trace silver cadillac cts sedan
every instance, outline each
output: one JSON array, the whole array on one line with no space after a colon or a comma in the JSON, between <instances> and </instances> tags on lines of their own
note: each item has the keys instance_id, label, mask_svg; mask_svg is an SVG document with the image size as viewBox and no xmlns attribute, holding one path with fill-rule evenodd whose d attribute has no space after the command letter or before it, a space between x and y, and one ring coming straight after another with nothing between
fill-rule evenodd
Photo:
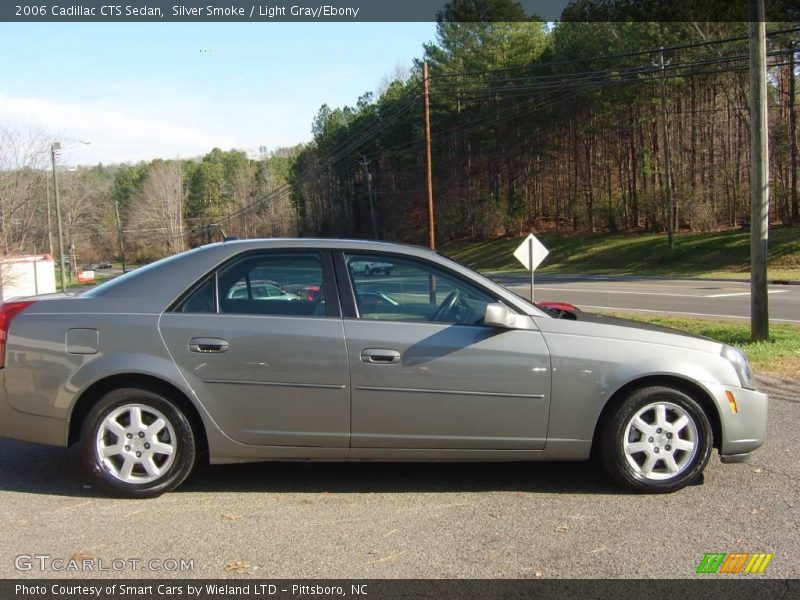
<instances>
[{"instance_id":1,"label":"silver cadillac cts sedan","mask_svg":"<svg viewBox=\"0 0 800 600\"><path fill-rule=\"evenodd\" d=\"M152 497L176 488L200 459L218 463L271 460L483 461L584 460L595 454L613 478L631 490L670 493L697 479L715 447L725 463L743 461L765 441L768 398L755 390L750 367L740 350L706 339L607 317L548 313L489 280L427 249L377 242L313 239L224 241L161 260L73 297L37 297L6 303L0 312L0 436L58 446L79 445L81 460L92 479L110 493L130 497ZM381 270L357 268L365 264L384 264Z\"/></svg>"}]
</instances>

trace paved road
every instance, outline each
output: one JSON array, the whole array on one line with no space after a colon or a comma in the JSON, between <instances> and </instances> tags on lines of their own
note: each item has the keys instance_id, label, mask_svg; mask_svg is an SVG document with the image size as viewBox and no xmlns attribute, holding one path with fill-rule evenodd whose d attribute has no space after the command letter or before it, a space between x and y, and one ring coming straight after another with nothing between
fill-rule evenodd
<instances>
[{"instance_id":1,"label":"paved road","mask_svg":"<svg viewBox=\"0 0 800 600\"><path fill-rule=\"evenodd\" d=\"M408 577L677 577L691 577L705 552L762 551L776 554L764 576L800 578L800 538L798 494L797 425L800 421L800 384L770 385L767 390L780 396L771 401L768 442L748 464L722 465L714 455L702 483L671 495L636 495L622 493L589 463L447 464L318 464L296 463L216 466L195 473L179 491L148 501L115 500L96 495L74 467L74 455L58 449L0 440L0 577L41 576L40 572L18 573L13 566L17 554L48 554L54 557L132 558L194 558L196 577ZM43 576L85 576L90 574L46 572ZM124 571L118 575L147 577L153 573Z\"/></svg>"},{"instance_id":2,"label":"paved road","mask_svg":"<svg viewBox=\"0 0 800 600\"><path fill-rule=\"evenodd\" d=\"M732 281L706 280L672 280L649 278L610 278L582 276L571 276L540 276L535 283L535 296L536 300L565 301L590 311L613 309L624 311L668 313L680 315L750 319L750 294L749 283ZM768 289L770 305L770 319L775 322L786 322L800 324L800 285L771 285ZM491 277L526 298L530 297L529 276L522 274L506 274Z\"/></svg>"}]
</instances>

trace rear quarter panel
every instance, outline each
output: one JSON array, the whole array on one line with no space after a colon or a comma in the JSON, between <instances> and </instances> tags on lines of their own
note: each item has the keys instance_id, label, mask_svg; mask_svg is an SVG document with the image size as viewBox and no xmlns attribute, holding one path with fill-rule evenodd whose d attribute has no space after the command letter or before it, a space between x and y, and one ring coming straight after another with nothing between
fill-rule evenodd
<instances>
[{"instance_id":1,"label":"rear quarter panel","mask_svg":"<svg viewBox=\"0 0 800 600\"><path fill-rule=\"evenodd\" d=\"M10 438L67 446L70 422L75 405L89 387L99 381L115 375L148 375L172 385L183 393L194 406L202 422L212 462L228 462L264 459L264 447L253 447L235 442L225 435L202 404L175 364L162 339L158 325L161 314L122 312L129 305L112 299L83 297L38 302L12 320L7 346L6 363L2 379L5 390L6 410L10 410L8 430L0 425L0 432ZM90 354L75 354L67 351L67 334L70 329L97 329L97 352ZM289 452L273 449L275 458L296 458ZM318 458L327 458L321 451Z\"/></svg>"},{"instance_id":2,"label":"rear quarter panel","mask_svg":"<svg viewBox=\"0 0 800 600\"><path fill-rule=\"evenodd\" d=\"M63 439L49 441L66 445L71 414L78 399L93 384L112 375L131 374L150 375L175 386L185 394L196 407L209 434L219 430L198 402L169 355L158 330L159 314L91 312L98 300L77 298L38 303L16 317L12 322L9 333L4 374L5 395L10 408L17 412L62 421ZM97 351L88 355L67 352L67 336L69 329L97 329ZM65 302L69 302L70 312L65 312Z\"/></svg>"},{"instance_id":3,"label":"rear quarter panel","mask_svg":"<svg viewBox=\"0 0 800 600\"><path fill-rule=\"evenodd\" d=\"M20 314L12 323L6 354L5 383L9 404L18 411L55 418L67 419L75 401L82 391L98 380L114 374L135 372L163 377L175 385L177 372L160 339L157 326L158 315L136 314L72 312L68 314L33 311ZM67 351L67 334L70 329L97 330L97 351L92 353L72 353Z\"/></svg>"}]
</instances>

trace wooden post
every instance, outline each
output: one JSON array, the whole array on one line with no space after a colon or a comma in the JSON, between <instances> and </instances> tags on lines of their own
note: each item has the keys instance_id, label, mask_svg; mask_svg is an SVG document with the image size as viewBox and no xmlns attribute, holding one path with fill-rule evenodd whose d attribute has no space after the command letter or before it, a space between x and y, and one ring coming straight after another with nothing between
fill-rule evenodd
<instances>
[{"instance_id":1,"label":"wooden post","mask_svg":"<svg viewBox=\"0 0 800 600\"><path fill-rule=\"evenodd\" d=\"M769 334L767 277L769 188L768 157L768 134L765 17L763 0L750 0L749 31L750 63L751 127L751 340L756 341L768 340Z\"/></svg>"},{"instance_id":2,"label":"wooden post","mask_svg":"<svg viewBox=\"0 0 800 600\"><path fill-rule=\"evenodd\" d=\"M435 250L435 230L434 211L432 181L432 165L431 146L430 123L429 82L428 65L425 61L423 64L423 86L424 108L425 132L426 154L426 167L428 210L429 247Z\"/></svg>"}]
</instances>

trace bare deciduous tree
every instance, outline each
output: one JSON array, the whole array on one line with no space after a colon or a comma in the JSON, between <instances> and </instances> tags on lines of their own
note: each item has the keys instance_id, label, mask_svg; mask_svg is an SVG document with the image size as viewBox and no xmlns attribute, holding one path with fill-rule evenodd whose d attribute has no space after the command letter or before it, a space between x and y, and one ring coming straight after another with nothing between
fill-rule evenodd
<instances>
[{"instance_id":1,"label":"bare deciduous tree","mask_svg":"<svg viewBox=\"0 0 800 600\"><path fill-rule=\"evenodd\" d=\"M33 237L39 237L47 232L37 225L37 214L44 214L47 179L48 149L45 133L33 130L24 132L11 130L0 126L0 254L7 255L20 254L26 247L26 243Z\"/></svg>"},{"instance_id":2,"label":"bare deciduous tree","mask_svg":"<svg viewBox=\"0 0 800 600\"><path fill-rule=\"evenodd\" d=\"M168 254L173 254L184 250L184 230L183 215L185 203L184 179L181 164L176 161L155 161L148 170L141 194L136 204L129 223L144 233L150 230L153 234L152 239L163 242Z\"/></svg>"}]
</instances>

